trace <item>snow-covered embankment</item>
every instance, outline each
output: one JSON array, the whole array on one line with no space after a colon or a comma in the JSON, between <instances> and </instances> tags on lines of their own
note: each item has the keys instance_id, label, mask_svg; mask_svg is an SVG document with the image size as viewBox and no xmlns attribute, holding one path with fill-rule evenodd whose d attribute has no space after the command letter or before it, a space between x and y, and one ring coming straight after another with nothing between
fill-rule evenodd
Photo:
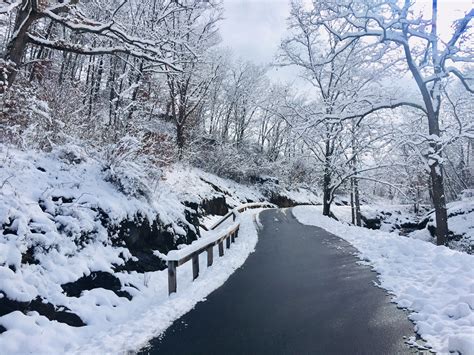
<instances>
[{"instance_id":1,"label":"snow-covered embankment","mask_svg":"<svg viewBox=\"0 0 474 355\"><path fill-rule=\"evenodd\" d=\"M207 269L203 263L199 279L192 283L191 264L184 265L178 269L178 294L168 297L167 276L163 261L168 251L189 243L199 235L197 211L186 206L188 199L172 185L173 177L177 181L192 177L198 182L204 173L191 169L186 176L180 171L169 174L167 181L160 180L158 185L142 194L128 194L123 191L124 181L144 192L141 180L133 178L134 169L121 176L122 182L117 184L103 164L80 150L58 149L50 153L18 150L0 145L0 353L16 354L101 353L119 353L140 348L151 338L157 336L176 319L186 312L224 282L234 270L242 264L255 245L257 236L252 217L253 210L243 215L239 238L223 258L217 258L213 266ZM230 191L233 185L213 176L218 188L226 191L234 203L247 202L250 192L237 186L235 195ZM201 188L187 189L191 196L199 196L194 203L199 210L201 200L212 201L214 188L207 184ZM256 191L250 198L260 198Z\"/></svg>"}]
</instances>

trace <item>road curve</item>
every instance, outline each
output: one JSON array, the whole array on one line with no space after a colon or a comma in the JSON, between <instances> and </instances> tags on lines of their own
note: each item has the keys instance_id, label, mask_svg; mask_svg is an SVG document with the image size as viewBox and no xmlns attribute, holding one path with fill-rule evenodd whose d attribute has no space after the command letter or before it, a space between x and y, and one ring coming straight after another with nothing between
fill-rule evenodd
<instances>
[{"instance_id":1,"label":"road curve","mask_svg":"<svg viewBox=\"0 0 474 355\"><path fill-rule=\"evenodd\" d=\"M396 308L385 291L374 286L376 275L369 267L358 264L358 259L353 255L356 250L346 242L320 228L300 224L293 216L290 210L268 210L261 213L260 219L263 225L255 253L251 254L243 266L234 273L224 285L209 295L206 301L197 304L195 308L178 320L160 337L153 340L148 348L141 350L140 354L368 354L404 354L413 352L404 342L403 336L413 336L413 324L408 320L405 312Z\"/></svg>"}]
</instances>

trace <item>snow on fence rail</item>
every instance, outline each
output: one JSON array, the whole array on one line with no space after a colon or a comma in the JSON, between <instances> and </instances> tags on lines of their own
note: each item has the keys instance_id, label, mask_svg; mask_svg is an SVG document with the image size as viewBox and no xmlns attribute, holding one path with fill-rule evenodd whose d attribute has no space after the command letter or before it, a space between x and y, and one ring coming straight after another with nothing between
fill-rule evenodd
<instances>
[{"instance_id":1,"label":"snow on fence rail","mask_svg":"<svg viewBox=\"0 0 474 355\"><path fill-rule=\"evenodd\" d=\"M228 249L238 235L240 224L240 213L248 209L259 208L274 208L275 205L265 202L263 203L252 203L244 204L232 210L210 228L210 231L214 230L231 217L234 223L224 229L219 231L214 234L207 237L201 238L184 248L177 250L173 250L168 253L166 257L168 268L168 282L169 294L177 292L177 267L182 265L192 259L193 281L199 276L199 255L205 251L207 252L207 267L213 265L213 247L218 244L218 251L220 257L224 255L224 240Z\"/></svg>"}]
</instances>

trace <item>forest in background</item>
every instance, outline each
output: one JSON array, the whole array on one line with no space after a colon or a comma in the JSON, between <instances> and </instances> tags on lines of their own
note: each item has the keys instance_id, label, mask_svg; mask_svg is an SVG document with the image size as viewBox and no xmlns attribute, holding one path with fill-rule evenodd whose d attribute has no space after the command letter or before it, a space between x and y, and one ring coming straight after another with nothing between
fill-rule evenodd
<instances>
[{"instance_id":1,"label":"forest in background","mask_svg":"<svg viewBox=\"0 0 474 355\"><path fill-rule=\"evenodd\" d=\"M127 194L140 196L159 182L163 171L178 161L247 184L272 179L288 187L303 186L323 193L324 215L331 215L330 208L336 194L350 195L353 208L353 223L360 225L360 204L377 196L415 205L429 204L435 207L438 244L444 244L448 233L446 203L457 199L462 191L473 188L474 121L473 116L473 80L472 11L453 23L451 37L443 40L438 36L436 2L431 15L417 13L411 2L369 0L357 2L315 1L311 7L296 1L292 3L287 37L283 39L272 65L296 67L311 89L303 93L297 85L276 83L268 78L269 67L257 65L220 46L219 23L224 17L221 1L175 0L106 0L84 1L12 0L0 4L0 101L0 141L25 149L49 150L64 145L78 145L102 163L105 174Z\"/></svg>"}]
</instances>

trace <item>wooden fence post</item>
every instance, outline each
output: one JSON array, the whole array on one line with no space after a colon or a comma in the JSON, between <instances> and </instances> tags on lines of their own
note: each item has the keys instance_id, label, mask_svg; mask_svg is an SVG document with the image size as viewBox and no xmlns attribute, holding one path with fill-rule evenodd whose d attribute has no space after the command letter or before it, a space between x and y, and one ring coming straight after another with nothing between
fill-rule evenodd
<instances>
[{"instance_id":1,"label":"wooden fence post","mask_svg":"<svg viewBox=\"0 0 474 355\"><path fill-rule=\"evenodd\" d=\"M226 248L229 250L232 242L233 244L238 236L240 224L237 224L236 228L231 232L204 246L197 250L191 252L187 255L182 257L178 260L167 260L168 270L168 280L169 296L173 293L177 292L177 267L185 263L191 259L192 263L193 281L199 276L199 256L202 252L207 251L207 267L211 266L213 263L213 248L217 241L219 257L224 256L224 240L225 238ZM224 218L210 229L214 229L225 221L232 215L234 221L236 221L239 213L245 211L250 207L245 206L240 209L233 210L227 214ZM254 204L249 208L255 208L261 205ZM262 204L261 207L273 207L270 205ZM207 230L207 228L203 226L203 228Z\"/></svg>"},{"instance_id":2,"label":"wooden fence post","mask_svg":"<svg viewBox=\"0 0 474 355\"><path fill-rule=\"evenodd\" d=\"M208 267L212 265L213 263L213 246L211 245L207 250L207 265Z\"/></svg>"},{"instance_id":3,"label":"wooden fence post","mask_svg":"<svg viewBox=\"0 0 474 355\"><path fill-rule=\"evenodd\" d=\"M196 254L192 256L192 263L193 277L193 281L198 277L199 273L199 254Z\"/></svg>"},{"instance_id":4,"label":"wooden fence post","mask_svg":"<svg viewBox=\"0 0 474 355\"><path fill-rule=\"evenodd\" d=\"M177 261L168 261L168 282L169 294L175 293L177 290L177 277L176 273Z\"/></svg>"},{"instance_id":5,"label":"wooden fence post","mask_svg":"<svg viewBox=\"0 0 474 355\"><path fill-rule=\"evenodd\" d=\"M224 250L223 243L222 241L218 243L219 255L221 258L224 254Z\"/></svg>"}]
</instances>

